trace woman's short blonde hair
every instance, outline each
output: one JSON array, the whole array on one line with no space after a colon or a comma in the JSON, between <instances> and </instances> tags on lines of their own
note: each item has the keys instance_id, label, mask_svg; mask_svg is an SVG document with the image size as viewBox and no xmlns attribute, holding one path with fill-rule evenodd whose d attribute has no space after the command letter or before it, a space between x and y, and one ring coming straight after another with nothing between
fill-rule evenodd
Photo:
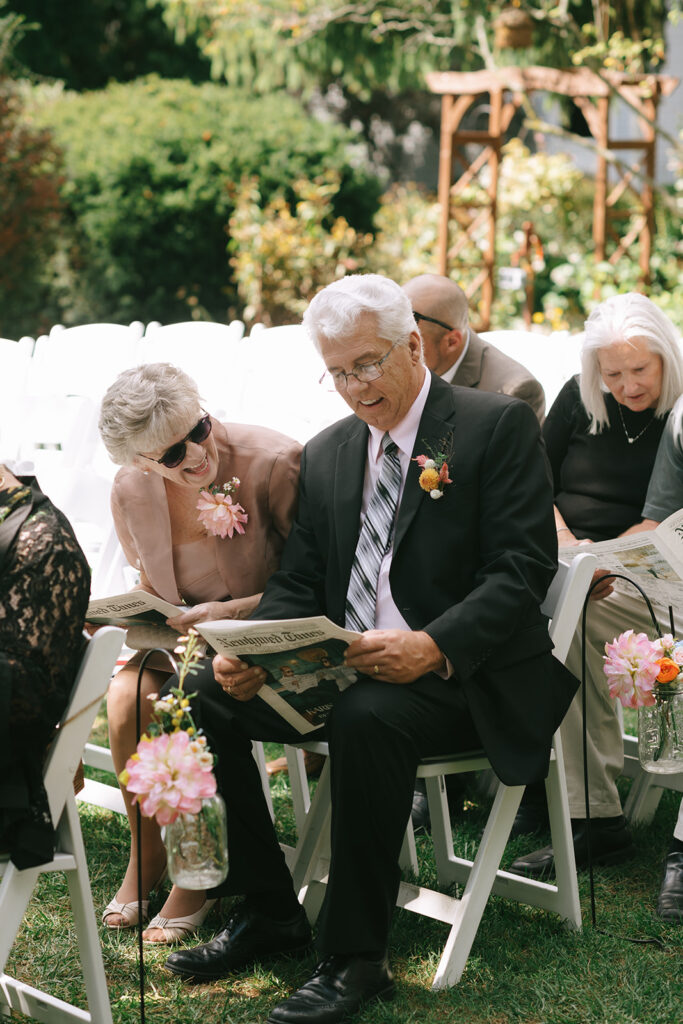
<instances>
[{"instance_id":1,"label":"woman's short blonde hair","mask_svg":"<svg viewBox=\"0 0 683 1024\"><path fill-rule=\"evenodd\" d=\"M596 307L585 322L585 336L581 353L580 393L583 404L590 418L590 434L597 434L610 423L604 398L605 388L601 375L599 361L599 350L611 345L628 343L635 339L645 339L650 351L659 355L662 360L662 387L654 416L661 417L666 415L683 391L683 360L678 333L670 320L650 299L640 293L631 292L611 297Z\"/></svg>"},{"instance_id":2,"label":"woman's short blonde hair","mask_svg":"<svg viewBox=\"0 0 683 1024\"><path fill-rule=\"evenodd\" d=\"M109 388L102 401L99 422L100 436L112 460L118 465L132 465L138 453L160 451L167 447L174 437L191 429L201 408L201 401L196 382L182 370L168 363L151 363L123 371Z\"/></svg>"}]
</instances>

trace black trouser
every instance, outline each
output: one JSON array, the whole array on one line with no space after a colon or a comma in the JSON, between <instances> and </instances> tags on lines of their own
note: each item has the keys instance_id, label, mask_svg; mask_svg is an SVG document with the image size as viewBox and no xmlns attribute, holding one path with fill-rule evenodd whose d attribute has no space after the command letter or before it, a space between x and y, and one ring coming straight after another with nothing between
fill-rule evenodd
<instances>
[{"instance_id":1,"label":"black trouser","mask_svg":"<svg viewBox=\"0 0 683 1024\"><path fill-rule=\"evenodd\" d=\"M308 735L329 740L331 761L332 823L330 876L319 924L318 946L322 953L349 953L385 949L400 879L398 859L411 807L417 765L421 757L468 750L480 744L459 683L428 675L409 685L395 685L362 677L340 695L324 729ZM191 689L199 692L192 705L196 721L204 730L212 751L217 755L216 776L228 813L229 876L215 895L261 893L291 888L292 882L269 815L256 762L251 753L251 739L290 743L302 737L257 696L249 702L238 702L218 687L209 664L191 680Z\"/></svg>"}]
</instances>

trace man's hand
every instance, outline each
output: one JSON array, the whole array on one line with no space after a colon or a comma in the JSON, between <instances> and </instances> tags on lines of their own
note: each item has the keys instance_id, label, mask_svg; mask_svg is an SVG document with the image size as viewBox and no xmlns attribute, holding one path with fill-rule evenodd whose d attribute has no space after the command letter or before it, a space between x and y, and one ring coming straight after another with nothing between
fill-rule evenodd
<instances>
[{"instance_id":1,"label":"man's hand","mask_svg":"<svg viewBox=\"0 0 683 1024\"><path fill-rule=\"evenodd\" d=\"M236 699L242 701L247 701L252 699L264 683L266 676L265 670L259 666L249 666L240 660L218 655L212 661L215 679L225 692Z\"/></svg>"},{"instance_id":2,"label":"man's hand","mask_svg":"<svg viewBox=\"0 0 683 1024\"><path fill-rule=\"evenodd\" d=\"M591 591L590 600L597 600L604 599L612 593L614 589L612 581L605 581L597 586ZM612 574L608 570L602 569L596 569L593 575L592 583Z\"/></svg>"},{"instance_id":3,"label":"man's hand","mask_svg":"<svg viewBox=\"0 0 683 1024\"><path fill-rule=\"evenodd\" d=\"M445 668L445 658L434 641L426 632L393 629L368 631L350 644L345 653L345 665L378 680L401 684L410 683L431 671L437 671Z\"/></svg>"}]
</instances>

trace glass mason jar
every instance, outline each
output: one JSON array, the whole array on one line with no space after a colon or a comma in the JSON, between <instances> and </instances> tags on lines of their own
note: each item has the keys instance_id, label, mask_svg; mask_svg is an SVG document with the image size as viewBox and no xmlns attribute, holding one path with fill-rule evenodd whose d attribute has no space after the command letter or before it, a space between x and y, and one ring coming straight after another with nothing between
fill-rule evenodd
<instances>
[{"instance_id":1,"label":"glass mason jar","mask_svg":"<svg viewBox=\"0 0 683 1024\"><path fill-rule=\"evenodd\" d=\"M196 814L180 814L176 821L166 827L165 838L169 876L172 882L184 889L203 890L215 887L224 881L228 872L228 860L225 804L221 796L216 794L203 800L202 809Z\"/></svg>"},{"instance_id":2,"label":"glass mason jar","mask_svg":"<svg viewBox=\"0 0 683 1024\"><path fill-rule=\"evenodd\" d=\"M683 772L683 682L679 676L675 683L662 686L654 686L655 705L638 708L638 743L639 759L644 769L653 773L671 774Z\"/></svg>"}]
</instances>

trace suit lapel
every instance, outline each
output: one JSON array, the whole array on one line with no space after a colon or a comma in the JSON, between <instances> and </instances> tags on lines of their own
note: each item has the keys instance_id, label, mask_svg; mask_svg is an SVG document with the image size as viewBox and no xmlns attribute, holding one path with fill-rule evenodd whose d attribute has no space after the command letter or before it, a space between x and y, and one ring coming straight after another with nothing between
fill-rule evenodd
<instances>
[{"instance_id":1,"label":"suit lapel","mask_svg":"<svg viewBox=\"0 0 683 1024\"><path fill-rule=\"evenodd\" d=\"M353 558L358 540L364 478L367 457L368 427L357 419L351 423L348 438L337 447L334 484L334 522L333 527L336 533L340 575L342 581L348 582Z\"/></svg>"},{"instance_id":2,"label":"suit lapel","mask_svg":"<svg viewBox=\"0 0 683 1024\"><path fill-rule=\"evenodd\" d=\"M484 346L482 340L475 332L470 329L469 343L465 357L454 377L452 383L459 386L468 387L477 387L481 379Z\"/></svg>"},{"instance_id":3,"label":"suit lapel","mask_svg":"<svg viewBox=\"0 0 683 1024\"><path fill-rule=\"evenodd\" d=\"M455 431L455 400L453 387L432 373L432 380L430 389L417 432L412 458L438 450L443 439ZM419 467L411 461L398 514L394 543L394 549L397 549L413 519L424 500L431 500L418 484L419 474Z\"/></svg>"}]
</instances>

